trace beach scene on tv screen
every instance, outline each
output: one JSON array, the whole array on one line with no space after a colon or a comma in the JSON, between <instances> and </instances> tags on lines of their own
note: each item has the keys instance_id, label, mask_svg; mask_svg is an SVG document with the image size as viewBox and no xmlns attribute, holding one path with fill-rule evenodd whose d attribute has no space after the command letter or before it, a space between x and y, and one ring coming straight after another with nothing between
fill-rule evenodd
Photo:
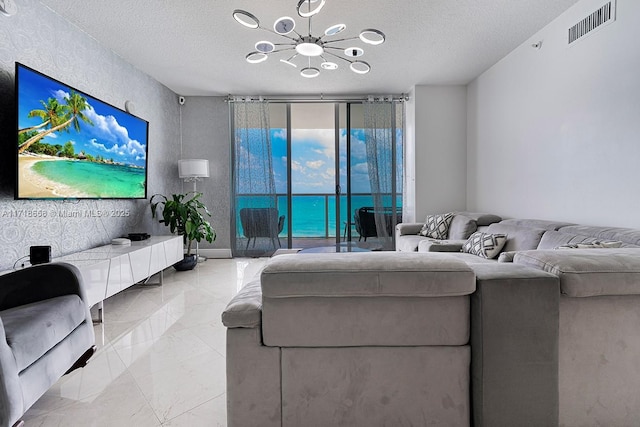
<instances>
[{"instance_id":1,"label":"beach scene on tv screen","mask_svg":"<svg viewBox=\"0 0 640 427\"><path fill-rule=\"evenodd\" d=\"M18 67L18 198L145 198L146 190L147 122L27 68Z\"/></svg>"}]
</instances>

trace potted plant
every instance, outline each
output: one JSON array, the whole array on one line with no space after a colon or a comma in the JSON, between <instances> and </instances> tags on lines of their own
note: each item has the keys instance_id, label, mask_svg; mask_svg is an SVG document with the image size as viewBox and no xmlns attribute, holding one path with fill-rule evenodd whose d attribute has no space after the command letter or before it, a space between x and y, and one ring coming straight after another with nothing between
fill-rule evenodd
<instances>
[{"instance_id":1,"label":"potted plant","mask_svg":"<svg viewBox=\"0 0 640 427\"><path fill-rule=\"evenodd\" d=\"M160 211L161 217L159 222L169 227L171 233L175 233L182 234L187 249L183 260L175 264L173 267L180 271L193 269L197 263L197 255L191 253L193 241L199 242L203 239L210 243L216 239L216 234L210 223L205 219L205 215L210 217L211 215L207 208L201 201L202 193L195 192L191 192L184 194L173 194L169 198L161 194L154 194L149 201L153 218L157 218Z\"/></svg>"}]
</instances>

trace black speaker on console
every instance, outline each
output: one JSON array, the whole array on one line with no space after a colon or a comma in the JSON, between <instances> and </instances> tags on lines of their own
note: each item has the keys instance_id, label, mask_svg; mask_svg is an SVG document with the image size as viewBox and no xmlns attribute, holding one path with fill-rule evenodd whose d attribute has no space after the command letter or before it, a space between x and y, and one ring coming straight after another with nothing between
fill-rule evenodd
<instances>
[{"instance_id":1,"label":"black speaker on console","mask_svg":"<svg viewBox=\"0 0 640 427\"><path fill-rule=\"evenodd\" d=\"M30 246L30 261L31 265L35 265L40 264L47 263L51 261L51 246Z\"/></svg>"},{"instance_id":2,"label":"black speaker on console","mask_svg":"<svg viewBox=\"0 0 640 427\"><path fill-rule=\"evenodd\" d=\"M128 237L131 241L138 241L145 240L151 237L150 236L150 235L146 233L130 233L129 232Z\"/></svg>"}]
</instances>

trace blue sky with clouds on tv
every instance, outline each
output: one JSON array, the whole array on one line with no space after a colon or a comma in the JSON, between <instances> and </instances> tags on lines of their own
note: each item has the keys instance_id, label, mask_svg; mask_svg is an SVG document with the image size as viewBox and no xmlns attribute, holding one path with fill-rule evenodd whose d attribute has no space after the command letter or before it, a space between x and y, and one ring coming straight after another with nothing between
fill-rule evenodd
<instances>
[{"instance_id":1,"label":"blue sky with clouds on tv","mask_svg":"<svg viewBox=\"0 0 640 427\"><path fill-rule=\"evenodd\" d=\"M139 166L145 166L147 149L147 122L85 94L77 91L86 98L89 108L83 112L93 123L93 127L80 119L80 133L72 126L67 127L68 131L64 130L53 132L42 139L40 143L65 145L68 141L72 143L76 153L84 152L95 157L99 156L121 163ZM29 69L21 67L18 72L18 124L20 129L38 125L43 121L38 117L28 118L29 111L44 109L41 101L46 103L49 98L56 98L60 104L64 104L64 98L70 95L72 88Z\"/></svg>"}]
</instances>

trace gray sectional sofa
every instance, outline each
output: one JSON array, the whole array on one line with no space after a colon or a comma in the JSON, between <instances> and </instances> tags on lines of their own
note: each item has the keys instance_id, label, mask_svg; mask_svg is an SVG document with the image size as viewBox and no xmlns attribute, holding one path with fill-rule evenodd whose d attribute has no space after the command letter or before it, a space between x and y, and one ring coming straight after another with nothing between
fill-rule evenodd
<instances>
[{"instance_id":1,"label":"gray sectional sofa","mask_svg":"<svg viewBox=\"0 0 640 427\"><path fill-rule=\"evenodd\" d=\"M425 257L420 254L368 253L280 255L272 258L259 277L242 289L225 310L222 319L227 328L227 370L228 426L235 426L417 426L432 422L436 425L469 425L471 416L469 389L470 345L470 296L475 290L475 274L465 263L442 255Z\"/></svg>"},{"instance_id":2,"label":"gray sectional sofa","mask_svg":"<svg viewBox=\"0 0 640 427\"><path fill-rule=\"evenodd\" d=\"M463 243L476 231L486 231L489 225L499 222L503 219L499 216L491 214L470 212L455 212L449 227L447 239L437 239L424 236L419 234L424 224L425 223L403 223L397 224L395 232L396 247L396 251L403 252L460 252Z\"/></svg>"},{"instance_id":3,"label":"gray sectional sofa","mask_svg":"<svg viewBox=\"0 0 640 427\"><path fill-rule=\"evenodd\" d=\"M617 426L640 425L640 230L584 226L553 221L506 219L466 212L452 217L449 239L430 239L416 236L423 224L398 224L396 253L287 255L272 258L260 275L231 301L222 318L227 328L228 425L298 426L329 425L359 426L460 425L489 426ZM502 254L491 260L460 252L465 237L477 230L507 235ZM579 244L616 241L622 247L602 249L572 249Z\"/></svg>"},{"instance_id":4,"label":"gray sectional sofa","mask_svg":"<svg viewBox=\"0 0 640 427\"><path fill-rule=\"evenodd\" d=\"M507 219L503 220L497 215L466 212L459 212L452 218L448 239L436 239L418 235L424 223L401 223L396 226L396 251L403 252L450 252L459 253L465 241L473 232L478 231L494 234L507 234L506 245L502 250L499 258L492 260L484 260L469 254L456 254L459 258L472 262L487 262L494 261L511 262L516 251L531 250L554 249L559 247L605 241L615 241L620 242L620 247L633 248L640 248L640 230L625 228L588 226L565 222L530 219Z\"/></svg>"}]
</instances>

